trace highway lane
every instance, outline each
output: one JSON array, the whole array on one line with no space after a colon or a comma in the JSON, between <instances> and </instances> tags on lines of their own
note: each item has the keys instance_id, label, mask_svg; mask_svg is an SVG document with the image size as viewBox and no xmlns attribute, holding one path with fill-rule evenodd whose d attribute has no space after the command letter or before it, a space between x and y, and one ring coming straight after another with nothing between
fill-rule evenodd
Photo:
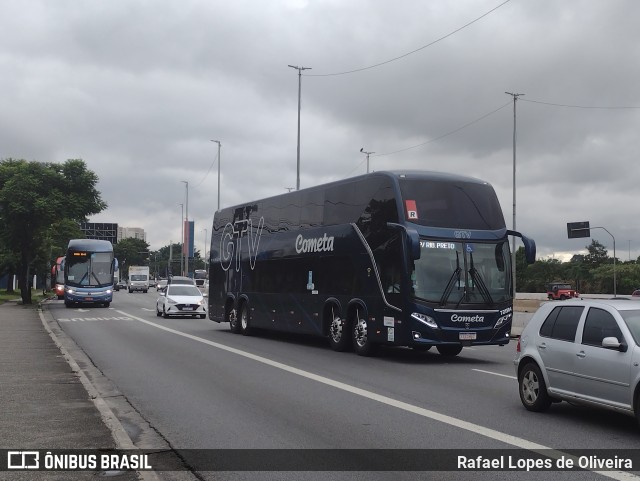
<instances>
[{"instance_id":1,"label":"highway lane","mask_svg":"<svg viewBox=\"0 0 640 481\"><path fill-rule=\"evenodd\" d=\"M98 368L117 384L137 410L176 448L447 448L458 450L488 448L502 450L531 443L557 449L584 448L630 449L640 447L639 433L633 418L560 404L543 414L528 413L519 402L513 367L514 343L504 347L465 348L459 357L443 358L435 352L417 353L407 349L385 349L376 358L363 358L350 353L335 353L321 340L263 333L248 337L230 334L227 326L200 319L163 319L155 316L155 291L144 294L117 293L110 309L65 309L61 302L50 303L49 309L64 331L89 355ZM547 479L577 479L578 473L555 473ZM465 473L440 473L439 479L465 479ZM510 473L510 479L531 479L532 473Z\"/></svg>"}]
</instances>

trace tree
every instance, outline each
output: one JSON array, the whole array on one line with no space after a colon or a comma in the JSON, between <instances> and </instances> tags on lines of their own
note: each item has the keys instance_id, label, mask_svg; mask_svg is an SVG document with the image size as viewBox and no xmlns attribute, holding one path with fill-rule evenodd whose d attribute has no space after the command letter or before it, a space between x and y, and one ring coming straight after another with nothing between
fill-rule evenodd
<instances>
[{"instance_id":1,"label":"tree","mask_svg":"<svg viewBox=\"0 0 640 481\"><path fill-rule=\"evenodd\" d=\"M584 257L584 262L589 265L589 269L608 263L608 255L606 247L595 239L592 239L591 245L585 246L589 253Z\"/></svg>"},{"instance_id":2,"label":"tree","mask_svg":"<svg viewBox=\"0 0 640 481\"><path fill-rule=\"evenodd\" d=\"M31 288L30 281L35 264L51 249L55 230L58 225L66 219L78 223L86 220L87 216L101 212L107 205L101 198L95 187L99 178L86 168L85 162L80 159L70 159L63 164L45 163L12 159L0 160L0 222L3 226L0 236L1 250L10 252L14 259L18 276L18 284L24 304L31 304Z\"/></svg>"},{"instance_id":3,"label":"tree","mask_svg":"<svg viewBox=\"0 0 640 481\"><path fill-rule=\"evenodd\" d=\"M145 266L149 265L149 258L150 256L149 245L145 240L134 238L126 238L119 241L114 247L114 255L118 260L121 271L121 275L128 276L127 270L129 266Z\"/></svg>"}]
</instances>

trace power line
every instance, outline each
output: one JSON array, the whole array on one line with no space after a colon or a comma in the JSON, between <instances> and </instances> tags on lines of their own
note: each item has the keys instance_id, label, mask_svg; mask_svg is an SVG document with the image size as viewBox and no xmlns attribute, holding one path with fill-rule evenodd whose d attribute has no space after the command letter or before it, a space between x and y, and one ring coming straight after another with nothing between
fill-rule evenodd
<instances>
[{"instance_id":1,"label":"power line","mask_svg":"<svg viewBox=\"0 0 640 481\"><path fill-rule=\"evenodd\" d=\"M640 107L636 106L593 106L575 105L554 103L534 100L528 99L518 99L525 102L535 103L550 106L567 108L588 109L613 110L636 109L640 109Z\"/></svg>"},{"instance_id":2,"label":"power line","mask_svg":"<svg viewBox=\"0 0 640 481\"><path fill-rule=\"evenodd\" d=\"M453 35L477 22L493 12L511 1L512 0L507 0L482 15L460 27L445 35L423 46L404 54L394 58L369 66L341 72L322 74L305 74L305 76L322 77L344 75L372 69L401 59L418 52L435 44Z\"/></svg>"},{"instance_id":3,"label":"power line","mask_svg":"<svg viewBox=\"0 0 640 481\"><path fill-rule=\"evenodd\" d=\"M480 117L461 126L453 130L434 138L428 140L424 142L419 144L394 151L390 152L375 154L374 157L380 156L384 156L398 153L417 148L442 139L446 137L454 134L486 118L512 104L510 100L508 102L497 108L485 114Z\"/></svg>"},{"instance_id":4,"label":"power line","mask_svg":"<svg viewBox=\"0 0 640 481\"><path fill-rule=\"evenodd\" d=\"M510 105L511 105L511 101L509 101L499 107L453 130L434 138L428 140L422 143L401 149L395 151L375 154L376 153L370 153L373 157L390 155L398 153L417 148L442 139L446 137L454 134L488 117ZM345 175L346 177L350 176L353 172L362 166L367 160L366 158Z\"/></svg>"}]
</instances>

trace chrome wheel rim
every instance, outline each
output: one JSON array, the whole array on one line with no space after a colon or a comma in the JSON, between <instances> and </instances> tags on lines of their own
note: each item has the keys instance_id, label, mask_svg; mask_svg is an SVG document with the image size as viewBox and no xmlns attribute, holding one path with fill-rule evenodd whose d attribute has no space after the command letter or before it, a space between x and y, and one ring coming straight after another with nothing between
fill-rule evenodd
<instances>
[{"instance_id":1,"label":"chrome wheel rim","mask_svg":"<svg viewBox=\"0 0 640 481\"><path fill-rule=\"evenodd\" d=\"M358 319L354 333L354 337L358 346L362 347L366 345L367 339L367 325L366 320L362 319Z\"/></svg>"},{"instance_id":2,"label":"chrome wheel rim","mask_svg":"<svg viewBox=\"0 0 640 481\"><path fill-rule=\"evenodd\" d=\"M331 323L330 332L331 337L334 342L337 343L342 339L343 331L343 322L339 317L335 317Z\"/></svg>"}]
</instances>

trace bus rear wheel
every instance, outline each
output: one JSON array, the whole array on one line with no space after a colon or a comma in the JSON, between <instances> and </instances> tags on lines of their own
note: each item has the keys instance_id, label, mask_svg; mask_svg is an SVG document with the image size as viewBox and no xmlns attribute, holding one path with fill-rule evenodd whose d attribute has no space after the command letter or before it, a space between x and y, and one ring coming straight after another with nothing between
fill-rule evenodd
<instances>
[{"instance_id":1,"label":"bus rear wheel","mask_svg":"<svg viewBox=\"0 0 640 481\"><path fill-rule=\"evenodd\" d=\"M240 333L240 324L236 309L232 308L228 310L228 315L227 315L231 332L236 333L236 334Z\"/></svg>"},{"instance_id":2,"label":"bus rear wheel","mask_svg":"<svg viewBox=\"0 0 640 481\"><path fill-rule=\"evenodd\" d=\"M240 313L240 333L245 336L250 335L251 332L250 321L247 303L244 303L241 308Z\"/></svg>"},{"instance_id":3,"label":"bus rear wheel","mask_svg":"<svg viewBox=\"0 0 640 481\"><path fill-rule=\"evenodd\" d=\"M366 319L362 318L359 312L356 316L356 321L353 328L353 346L356 354L363 356L370 356L375 354L376 349L376 345L372 343L369 333L368 324Z\"/></svg>"},{"instance_id":4,"label":"bus rear wheel","mask_svg":"<svg viewBox=\"0 0 640 481\"><path fill-rule=\"evenodd\" d=\"M346 320L337 315L333 315L333 319L331 322L329 329L329 337L330 347L335 351L340 352L347 351L351 345L351 339L349 326Z\"/></svg>"}]
</instances>

